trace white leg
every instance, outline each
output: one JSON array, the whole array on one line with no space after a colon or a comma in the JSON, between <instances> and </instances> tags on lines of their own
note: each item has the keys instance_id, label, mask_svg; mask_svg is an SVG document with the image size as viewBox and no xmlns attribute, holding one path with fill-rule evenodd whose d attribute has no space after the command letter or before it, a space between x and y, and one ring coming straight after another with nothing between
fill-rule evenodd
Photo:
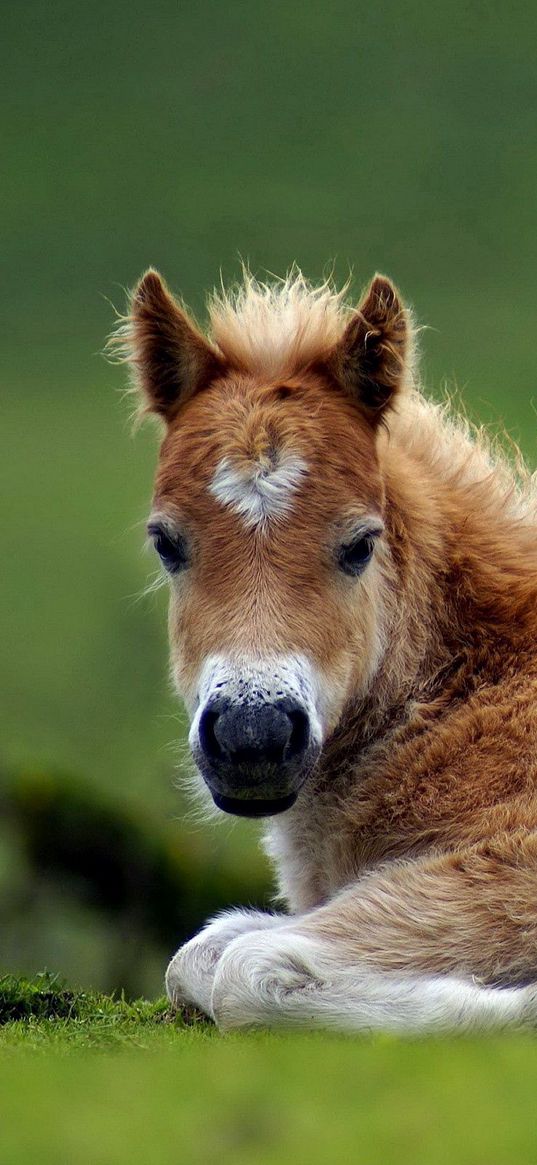
<instances>
[{"instance_id":1,"label":"white leg","mask_svg":"<svg viewBox=\"0 0 537 1165\"><path fill-rule=\"evenodd\" d=\"M224 912L212 920L192 939L178 950L169 965L166 974L166 989L168 997L175 1007L185 1003L193 1004L212 1018L211 999L214 976L220 957L230 942L250 931L260 932L280 924L285 917L257 911L238 909Z\"/></svg>"},{"instance_id":2,"label":"white leg","mask_svg":"<svg viewBox=\"0 0 537 1165\"><path fill-rule=\"evenodd\" d=\"M344 964L340 943L336 950L326 939L302 935L292 928L297 920L287 920L274 932L258 931L235 939L227 945L216 968L210 1011L221 1028L264 1026L324 1027L347 1030L411 1033L481 1030L517 1026L534 1026L537 1020L537 988L498 989L485 987L450 976L399 976Z\"/></svg>"}]
</instances>

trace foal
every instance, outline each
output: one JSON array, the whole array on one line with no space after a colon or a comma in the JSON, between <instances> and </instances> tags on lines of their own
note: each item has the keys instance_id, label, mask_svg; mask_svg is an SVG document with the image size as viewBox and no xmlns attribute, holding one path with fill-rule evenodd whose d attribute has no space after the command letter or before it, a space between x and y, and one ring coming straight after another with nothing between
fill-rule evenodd
<instances>
[{"instance_id":1,"label":"foal","mask_svg":"<svg viewBox=\"0 0 537 1165\"><path fill-rule=\"evenodd\" d=\"M411 318L392 283L377 275L356 310L328 288L312 289L296 274L279 286L258 285L248 276L239 291L211 300L209 338L202 334L152 270L137 286L120 336L146 408L165 422L149 531L171 582L170 631L173 679L191 717L190 745L199 774L218 808L231 814L267 818L266 840L288 914L233 910L212 922L176 954L167 971L167 988L172 1003L193 1002L223 1027L283 1024L416 1032L533 1023L537 1013L537 853L537 505L530 478L519 479L485 441L421 396L415 385Z\"/></svg>"}]
</instances>

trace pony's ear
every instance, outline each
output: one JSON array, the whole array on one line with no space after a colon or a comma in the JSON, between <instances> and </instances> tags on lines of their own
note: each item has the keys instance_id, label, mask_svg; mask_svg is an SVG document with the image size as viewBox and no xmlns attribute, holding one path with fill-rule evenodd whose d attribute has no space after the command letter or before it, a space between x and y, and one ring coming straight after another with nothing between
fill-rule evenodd
<instances>
[{"instance_id":1,"label":"pony's ear","mask_svg":"<svg viewBox=\"0 0 537 1165\"><path fill-rule=\"evenodd\" d=\"M410 315L391 281L378 273L373 279L361 302L350 318L342 337L329 356L328 367L337 380L364 408L373 420L380 417L386 408L394 403L394 398L403 384L410 360L412 329Z\"/></svg>"},{"instance_id":2,"label":"pony's ear","mask_svg":"<svg viewBox=\"0 0 537 1165\"><path fill-rule=\"evenodd\" d=\"M172 419L180 405L223 371L223 364L217 353L173 297L156 271L150 269L142 278L132 294L129 320L126 329L129 361L133 367L136 381L145 401L146 409L159 415L167 421Z\"/></svg>"}]
</instances>

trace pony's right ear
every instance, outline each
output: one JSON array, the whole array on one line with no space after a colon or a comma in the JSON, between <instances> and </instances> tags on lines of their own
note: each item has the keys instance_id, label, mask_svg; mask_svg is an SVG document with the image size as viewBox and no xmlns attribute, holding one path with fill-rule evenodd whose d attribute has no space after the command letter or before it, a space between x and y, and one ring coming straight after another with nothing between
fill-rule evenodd
<instances>
[{"instance_id":1,"label":"pony's right ear","mask_svg":"<svg viewBox=\"0 0 537 1165\"><path fill-rule=\"evenodd\" d=\"M172 420L180 406L197 391L223 372L222 360L180 305L176 301L157 272L150 269L142 278L132 293L129 318L125 327L119 330L118 342L124 342L128 353L126 358L133 368L136 383L142 394L146 410L157 414L168 422Z\"/></svg>"}]
</instances>

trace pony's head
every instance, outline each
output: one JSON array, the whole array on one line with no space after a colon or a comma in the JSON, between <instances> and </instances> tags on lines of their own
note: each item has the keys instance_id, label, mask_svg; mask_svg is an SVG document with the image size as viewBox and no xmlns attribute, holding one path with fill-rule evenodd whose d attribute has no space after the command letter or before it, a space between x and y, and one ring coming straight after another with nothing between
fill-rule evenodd
<instances>
[{"instance_id":1,"label":"pony's head","mask_svg":"<svg viewBox=\"0 0 537 1165\"><path fill-rule=\"evenodd\" d=\"M194 759L219 808L249 817L273 814L289 808L349 702L366 694L383 655L384 571L384 488L377 447L379 427L408 378L410 328L408 314L391 282L377 275L356 310L347 307L330 288L310 289L297 274L280 285L261 286L248 277L239 292L212 300L210 339L203 335L152 270L137 286L123 335L146 410L160 415L166 427L159 460L149 532L169 578L171 659L174 682L191 716L190 743Z\"/></svg>"}]
</instances>

